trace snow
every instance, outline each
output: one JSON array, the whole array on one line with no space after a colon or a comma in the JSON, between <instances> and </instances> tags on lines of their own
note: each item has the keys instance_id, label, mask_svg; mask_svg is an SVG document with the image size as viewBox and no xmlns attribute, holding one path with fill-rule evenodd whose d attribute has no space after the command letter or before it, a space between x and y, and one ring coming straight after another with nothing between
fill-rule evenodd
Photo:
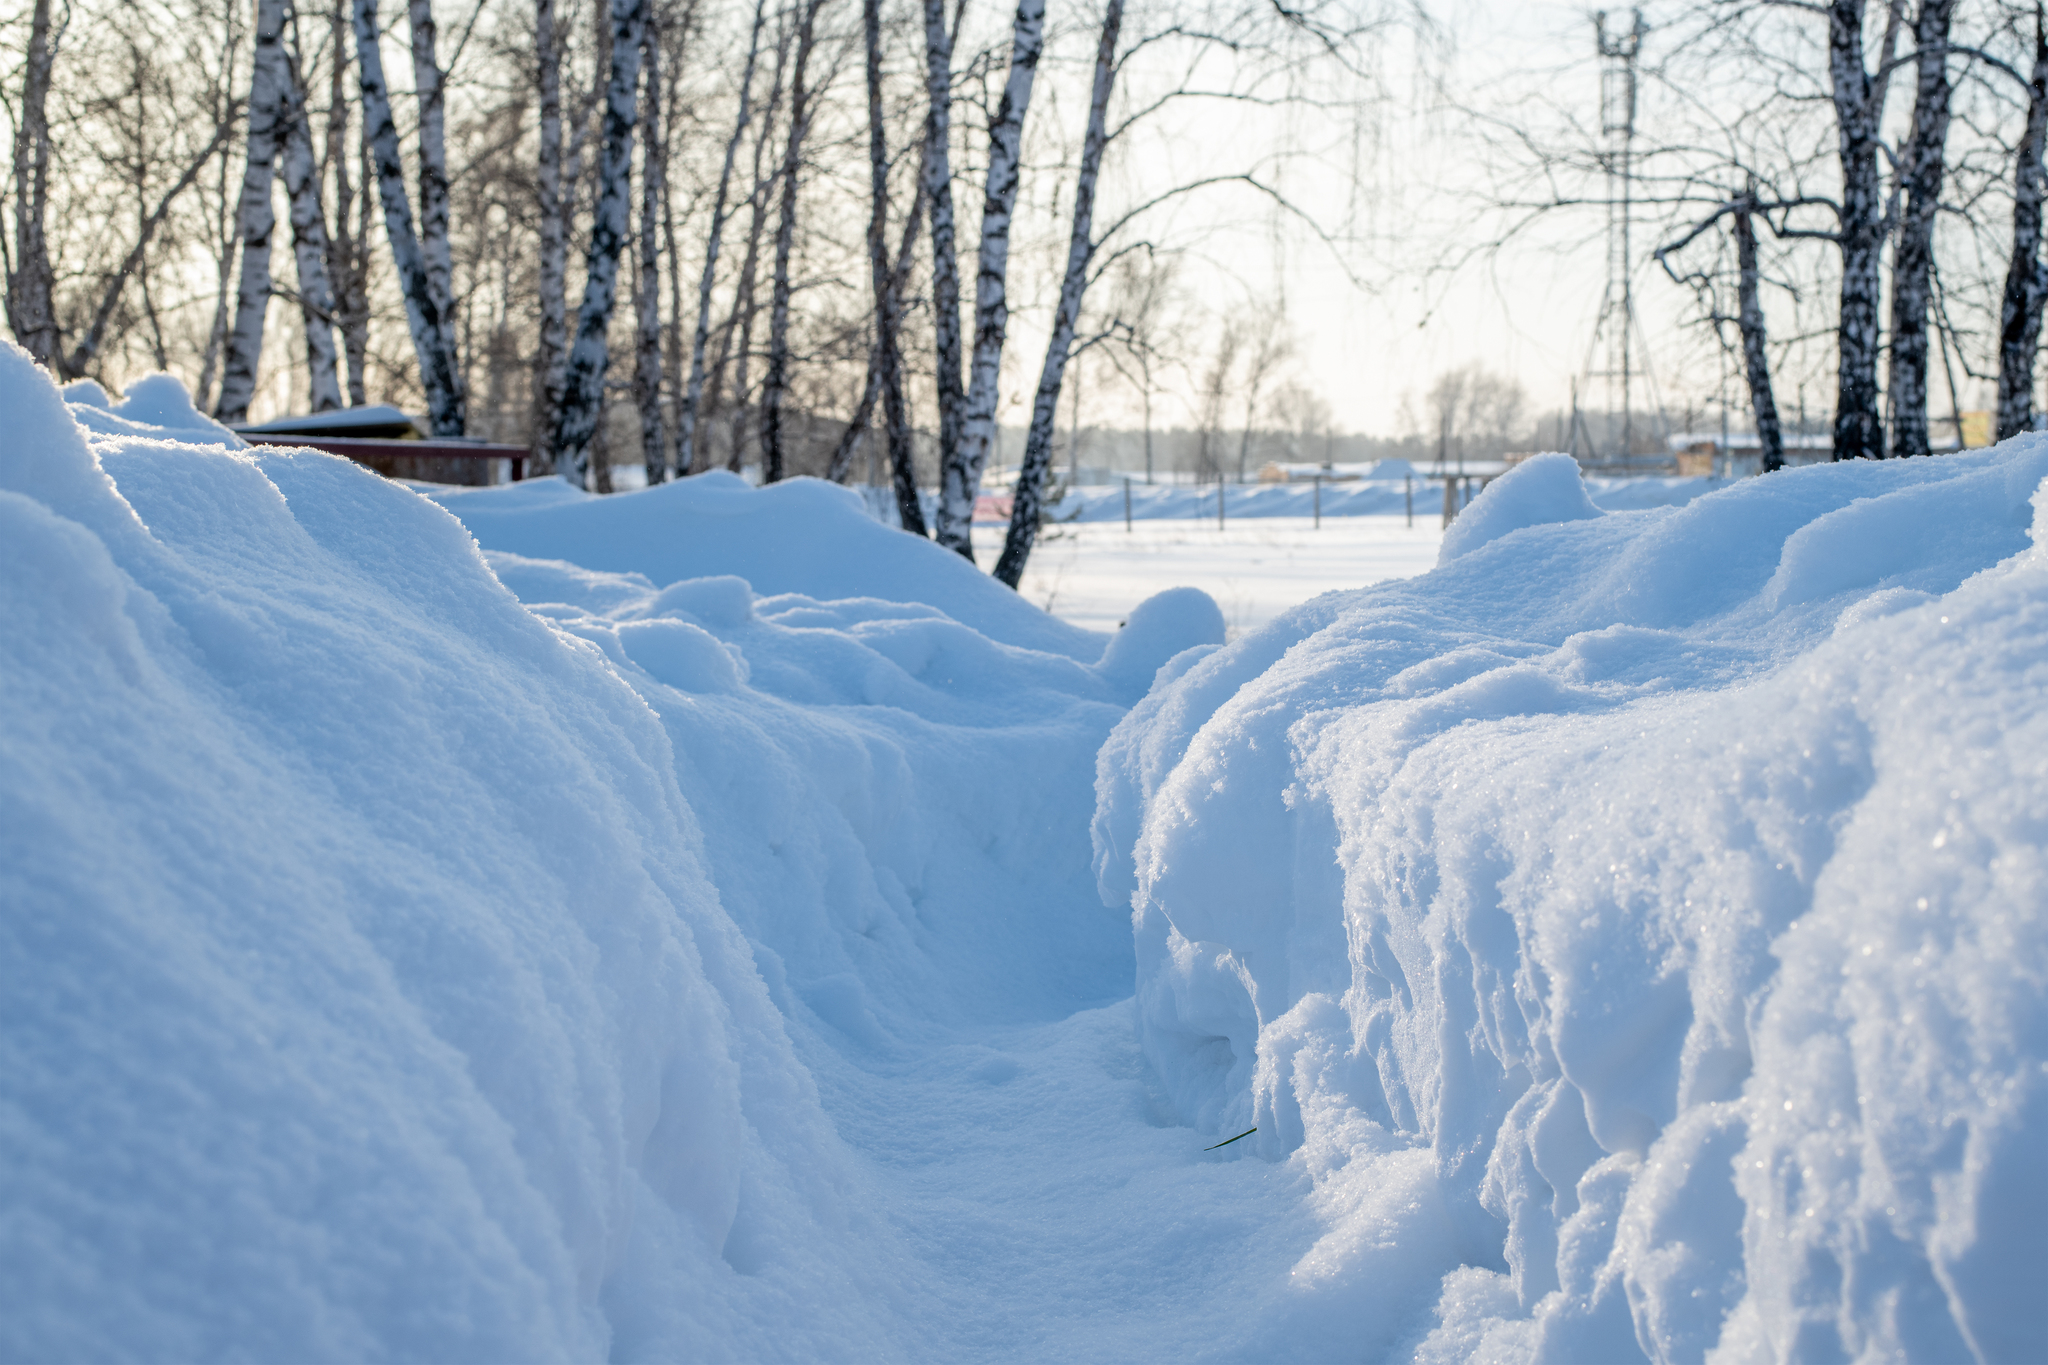
<instances>
[{"instance_id":1,"label":"snow","mask_svg":"<svg viewBox=\"0 0 2048 1365\"><path fill-rule=\"evenodd\" d=\"M1094 632L1054 619L939 548L879 526L852 495L806 480L759 492L718 476L600 500L553 481L428 497L315 451L238 450L158 396L59 392L14 348L0 352L0 1070L0 1358L599 1359L1015 1361L2021 1359L2031 1349L2048 1183L2035 1159L2048 1112L2047 723L2046 442L1936 460L1793 470L1648 510L1612 511L1559 461L1531 460L1489 486L1453 529L1398 545L1411 575L1316 597L1229 641L1227 603L1168 581Z\"/></svg>"}]
</instances>

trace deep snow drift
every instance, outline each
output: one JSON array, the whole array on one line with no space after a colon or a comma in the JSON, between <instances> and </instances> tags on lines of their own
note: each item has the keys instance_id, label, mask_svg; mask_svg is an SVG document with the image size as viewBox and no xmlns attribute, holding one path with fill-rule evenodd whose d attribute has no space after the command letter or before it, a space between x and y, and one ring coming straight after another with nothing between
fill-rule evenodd
<instances>
[{"instance_id":1,"label":"deep snow drift","mask_svg":"<svg viewBox=\"0 0 2048 1365\"><path fill-rule=\"evenodd\" d=\"M876 526L851 495L809 482L757 493L717 478L602 500L546 484L424 497L325 455L235 450L163 385L63 400L15 349L0 351L0 1358L923 1360L1808 1359L2024 1355L2035 1320L2047 1036L2041 847L2048 834L2048 565L2027 537L2048 448L1772 475L1666 510L1602 515L1567 464L1537 460L1489 489L1446 538L1439 572L1314 601L1230 647L1207 597L1163 594L1110 639L1056 623L945 552Z\"/></svg>"},{"instance_id":2,"label":"deep snow drift","mask_svg":"<svg viewBox=\"0 0 2048 1365\"><path fill-rule=\"evenodd\" d=\"M1385 1305L1346 1324L1369 1359L1400 1344L1410 1295L1437 1299L1425 1360L2025 1359L2039 1350L2048 1121L2048 866L2048 549L2028 544L2048 523L2048 441L2036 436L1983 455L1775 474L1671 511L1603 517L1565 456L1542 457L1495 485L1449 532L1436 574L1313 602L1155 689L1103 750L1096 833L1104 900L1135 907L1144 1047L1181 1115L1217 1134L1259 1124L1258 1152L1312 1172L1329 1233L1294 1273L1323 1296Z\"/></svg>"}]
</instances>

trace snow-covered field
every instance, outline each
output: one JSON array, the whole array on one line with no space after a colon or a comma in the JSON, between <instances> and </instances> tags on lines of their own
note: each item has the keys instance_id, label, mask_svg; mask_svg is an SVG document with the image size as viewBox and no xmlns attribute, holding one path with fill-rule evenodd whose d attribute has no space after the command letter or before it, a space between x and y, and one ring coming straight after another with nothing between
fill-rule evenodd
<instances>
[{"instance_id":1,"label":"snow-covered field","mask_svg":"<svg viewBox=\"0 0 2048 1365\"><path fill-rule=\"evenodd\" d=\"M1435 562L1441 537L1439 516L1420 518L1412 529L1402 516L1362 515L1327 519L1317 528L1310 518L1265 518L1235 522L1163 519L1135 521L1128 532L1122 522L1084 522L1048 527L1038 540L1019 590L1023 596L1061 619L1097 631L1114 631L1138 602L1163 589L1189 585L1207 592L1221 608L1232 639L1262 626L1283 611L1321 593L1426 572ZM976 528L977 539L991 559L1000 546L1001 528Z\"/></svg>"},{"instance_id":2,"label":"snow-covered field","mask_svg":"<svg viewBox=\"0 0 2048 1365\"><path fill-rule=\"evenodd\" d=\"M15 349L0 352L0 1359L1214 1361L2025 1360L2037 1353L2048 1200L2048 551L2048 439L1938 460L1792 470L1652 510L1603 514L1563 457L1533 460L1493 485L1442 540L1442 567L1238 622L1194 590L1117 604L1113 636L1046 614L948 553L879 526L849 493L804 480L757 492L722 474L601 500L550 482L421 496L325 455L235 449L161 383L65 402ZM1352 549L1287 574L1367 583L1366 525Z\"/></svg>"}]
</instances>

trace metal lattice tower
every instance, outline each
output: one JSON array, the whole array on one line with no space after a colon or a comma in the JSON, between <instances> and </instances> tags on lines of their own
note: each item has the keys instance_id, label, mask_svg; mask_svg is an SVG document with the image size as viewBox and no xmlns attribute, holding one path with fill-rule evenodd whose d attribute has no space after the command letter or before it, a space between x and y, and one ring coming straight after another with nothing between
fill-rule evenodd
<instances>
[{"instance_id":1,"label":"metal lattice tower","mask_svg":"<svg viewBox=\"0 0 2048 1365\"><path fill-rule=\"evenodd\" d=\"M1637 60L1647 28L1640 9L1633 9L1629 29L1610 32L1605 10L1595 16L1601 79L1601 131L1606 146L1601 158L1607 182L1607 279L1588 363L1588 377L1604 378L1610 418L1618 405L1623 425L1618 459L1625 464L1633 453L1633 385L1640 368L1635 362L1639 332L1634 307L1631 264L1632 189L1633 185L1632 145L1635 134L1637 95ZM1604 360L1604 369L1591 369L1595 356Z\"/></svg>"}]
</instances>

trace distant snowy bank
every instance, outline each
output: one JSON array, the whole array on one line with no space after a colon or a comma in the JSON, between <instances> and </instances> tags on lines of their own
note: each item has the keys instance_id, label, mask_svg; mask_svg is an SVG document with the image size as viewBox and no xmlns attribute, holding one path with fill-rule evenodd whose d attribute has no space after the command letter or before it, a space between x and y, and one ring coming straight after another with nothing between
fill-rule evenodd
<instances>
[{"instance_id":1,"label":"distant snowy bank","mask_svg":"<svg viewBox=\"0 0 2048 1365\"><path fill-rule=\"evenodd\" d=\"M331 456L239 448L165 381L63 393L4 344L0 353L0 1359L956 1361L2022 1359L2034 1349L2048 1207L2048 557L2048 439L1955 458L1785 472L1651 511L1606 511L1559 456L1498 479L1447 534L1435 574L1319 598L1231 646L1207 596L1161 593L1110 639L1057 622L946 551L880 527L850 492L803 480L759 492L719 476L598 500L551 481L422 497Z\"/></svg>"}]
</instances>

